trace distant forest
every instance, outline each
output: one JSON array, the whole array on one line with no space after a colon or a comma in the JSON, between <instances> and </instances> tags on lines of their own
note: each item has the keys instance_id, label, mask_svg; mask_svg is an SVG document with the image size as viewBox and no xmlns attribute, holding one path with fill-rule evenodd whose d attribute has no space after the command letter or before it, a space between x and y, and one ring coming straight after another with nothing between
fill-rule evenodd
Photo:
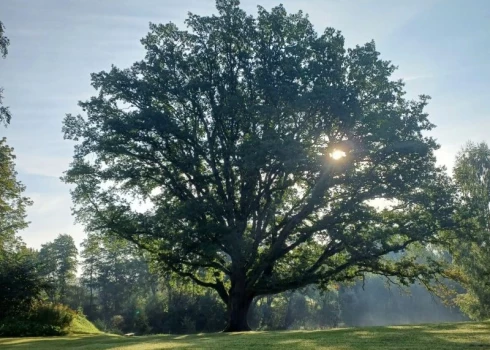
<instances>
[{"instance_id":1,"label":"distant forest","mask_svg":"<svg viewBox=\"0 0 490 350\"><path fill-rule=\"evenodd\" d=\"M159 274L156 266L152 266L141 251L126 241L114 238L89 235L82 245L82 250L78 253L72 237L68 235L61 235L52 242L45 243L36 255L42 268L40 273L49 279L54 288L48 297L52 302L65 304L83 313L101 330L116 333L136 332L140 333L187 333L220 331L226 326L226 306L215 292L198 286L191 282ZM266 330L307 329L322 329L334 327L386 325L460 321L468 319L455 307L447 306L423 286L414 284L407 288L394 285L382 277L373 275L357 282L339 284L324 291L312 286L275 295L254 299L248 320L253 329Z\"/></svg>"}]
</instances>

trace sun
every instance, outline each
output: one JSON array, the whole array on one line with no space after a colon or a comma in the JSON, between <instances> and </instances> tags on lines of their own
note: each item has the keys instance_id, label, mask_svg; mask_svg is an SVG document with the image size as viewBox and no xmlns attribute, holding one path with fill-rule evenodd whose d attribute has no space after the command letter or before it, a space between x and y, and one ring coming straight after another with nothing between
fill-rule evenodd
<instances>
[{"instance_id":1,"label":"sun","mask_svg":"<svg viewBox=\"0 0 490 350\"><path fill-rule=\"evenodd\" d=\"M346 156L346 153L344 151L340 150L335 150L331 153L330 154L331 158L335 159L333 160L338 160Z\"/></svg>"}]
</instances>

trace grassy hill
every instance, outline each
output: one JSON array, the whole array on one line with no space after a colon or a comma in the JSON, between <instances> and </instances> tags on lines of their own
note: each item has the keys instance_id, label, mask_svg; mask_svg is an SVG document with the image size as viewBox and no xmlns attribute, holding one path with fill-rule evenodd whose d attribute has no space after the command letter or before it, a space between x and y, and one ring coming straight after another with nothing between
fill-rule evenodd
<instances>
[{"instance_id":1,"label":"grassy hill","mask_svg":"<svg viewBox=\"0 0 490 350\"><path fill-rule=\"evenodd\" d=\"M72 335L83 335L81 334L90 335L102 334L104 333L99 330L88 320L85 317L77 315L73 320L71 324L68 329L69 333Z\"/></svg>"},{"instance_id":2,"label":"grassy hill","mask_svg":"<svg viewBox=\"0 0 490 350\"><path fill-rule=\"evenodd\" d=\"M89 349L93 350L104 349L145 350L168 349L293 349L356 350L420 349L439 350L490 349L490 322L482 323L463 323L428 325L340 329L323 331L256 332L232 334L209 334L170 336L164 335L133 337L124 337L101 334L97 335L74 335L66 337L41 338L0 339L0 349L36 349L41 350L72 349Z\"/></svg>"}]
</instances>

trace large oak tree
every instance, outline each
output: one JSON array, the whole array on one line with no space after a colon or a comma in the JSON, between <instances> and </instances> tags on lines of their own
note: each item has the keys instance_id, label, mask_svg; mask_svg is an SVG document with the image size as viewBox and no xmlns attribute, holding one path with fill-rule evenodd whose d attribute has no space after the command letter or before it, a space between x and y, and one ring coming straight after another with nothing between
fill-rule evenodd
<instances>
[{"instance_id":1,"label":"large oak tree","mask_svg":"<svg viewBox=\"0 0 490 350\"><path fill-rule=\"evenodd\" d=\"M433 127L424 111L428 99L425 95L414 101L404 99L403 82L390 79L395 68L390 62L381 60L373 42L347 50L341 33L329 27L319 35L303 13L288 14L281 5L269 11L259 7L257 18L247 15L236 0L217 0L218 15L204 17L190 14L186 22L190 30L180 30L173 24L151 25L151 32L142 41L147 53L145 59L124 70L113 67L110 71L93 74L92 83L99 95L79 104L87 115L67 115L64 124L65 137L76 141L74 160L64 180L76 185L73 194L76 216L91 231L100 231L126 238L153 253L164 268L218 292L229 309L228 331L248 330L247 314L252 298L314 284L323 284L352 279L369 272L398 277L403 281L425 280L439 271L438 265L423 263L413 257L388 259L387 254L438 240L438 231L451 224L452 202L443 171L435 166L436 142L425 133ZM140 199L151 204L150 209L143 211L133 204ZM377 199L383 199L387 209L379 210L375 205Z\"/></svg>"}]
</instances>

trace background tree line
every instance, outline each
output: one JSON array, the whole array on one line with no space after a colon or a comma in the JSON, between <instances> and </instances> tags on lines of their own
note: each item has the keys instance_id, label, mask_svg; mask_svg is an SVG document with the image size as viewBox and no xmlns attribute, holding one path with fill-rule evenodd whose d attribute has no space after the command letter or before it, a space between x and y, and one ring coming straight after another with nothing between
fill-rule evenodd
<instances>
[{"instance_id":1,"label":"background tree line","mask_svg":"<svg viewBox=\"0 0 490 350\"><path fill-rule=\"evenodd\" d=\"M154 333L185 333L221 331L226 325L226 306L215 292L197 285L191 281L162 273L152 261L133 244L116 237L89 234L84 241L79 256L73 239L68 235L61 235L53 241L43 245L39 251L31 251L38 263L40 277L52 285L44 297L53 302L59 302L81 312L99 328L106 331L120 333L135 332L139 334ZM254 299L249 317L249 323L254 329L269 330L302 329L322 329L343 326L363 326L465 320L465 316L455 306L449 307L421 286L416 284L401 289L381 277L371 275L355 283L339 284L326 290L311 286L302 289ZM77 277L77 265L80 273Z\"/></svg>"}]
</instances>

